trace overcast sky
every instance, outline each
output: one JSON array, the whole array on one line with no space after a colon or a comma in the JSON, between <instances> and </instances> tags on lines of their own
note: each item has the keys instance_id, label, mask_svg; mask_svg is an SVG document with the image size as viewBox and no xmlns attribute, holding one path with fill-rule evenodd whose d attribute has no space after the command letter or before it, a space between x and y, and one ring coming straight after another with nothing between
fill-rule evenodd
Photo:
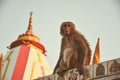
<instances>
[{"instance_id":1,"label":"overcast sky","mask_svg":"<svg viewBox=\"0 0 120 80\"><path fill-rule=\"evenodd\" d=\"M28 26L29 18L29 14L32 10L33 14L33 31L36 35L40 37L41 42L45 47L47 51L47 53L46 51L48 61L52 69L53 69L58 59L59 54L60 50L61 41L60 28L61 23L65 21L69 21L73 22L76 26L76 29L84 35L88 41L92 50L92 56L93 56L95 45L96 47L97 40L99 36L100 38L100 48L101 62L113 59L120 58L120 0L48 0L0 0L0 52L4 54L6 54L8 50L6 47L9 46L12 42L16 40L19 35L25 32Z\"/></svg>"}]
</instances>

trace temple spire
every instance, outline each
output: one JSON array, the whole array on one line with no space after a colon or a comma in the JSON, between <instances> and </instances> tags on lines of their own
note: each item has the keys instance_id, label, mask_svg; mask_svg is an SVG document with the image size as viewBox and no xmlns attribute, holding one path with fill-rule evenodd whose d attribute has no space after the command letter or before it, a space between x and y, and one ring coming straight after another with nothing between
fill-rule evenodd
<instances>
[{"instance_id":1,"label":"temple spire","mask_svg":"<svg viewBox=\"0 0 120 80\"><path fill-rule=\"evenodd\" d=\"M30 15L28 28L26 32L26 34L32 34L33 33L32 30L32 16L33 12L30 12Z\"/></svg>"}]
</instances>

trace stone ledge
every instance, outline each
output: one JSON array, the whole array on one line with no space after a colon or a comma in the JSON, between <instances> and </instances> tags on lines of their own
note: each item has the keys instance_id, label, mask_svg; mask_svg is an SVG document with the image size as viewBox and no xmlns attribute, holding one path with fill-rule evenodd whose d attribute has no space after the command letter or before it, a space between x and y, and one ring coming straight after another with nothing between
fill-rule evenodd
<instances>
[{"instance_id":1,"label":"stone ledge","mask_svg":"<svg viewBox=\"0 0 120 80\"><path fill-rule=\"evenodd\" d=\"M83 75L79 75L78 71L76 69L72 69L68 71L63 75L65 76L60 76L56 74L51 75L43 77L36 79L34 80L107 80L116 79L120 80L120 58L116 59L115 59L107 61L97 64L86 66L85 66Z\"/></svg>"}]
</instances>

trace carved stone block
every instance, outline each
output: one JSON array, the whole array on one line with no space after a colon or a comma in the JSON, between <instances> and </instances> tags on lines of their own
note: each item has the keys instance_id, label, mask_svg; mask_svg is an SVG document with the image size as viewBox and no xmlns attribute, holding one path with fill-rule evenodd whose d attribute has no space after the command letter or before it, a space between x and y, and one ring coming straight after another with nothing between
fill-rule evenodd
<instances>
[{"instance_id":1,"label":"carved stone block","mask_svg":"<svg viewBox=\"0 0 120 80\"><path fill-rule=\"evenodd\" d=\"M99 64L95 64L94 67L94 78L97 77L101 77L107 75L107 61L105 62L103 62Z\"/></svg>"},{"instance_id":2,"label":"carved stone block","mask_svg":"<svg viewBox=\"0 0 120 80\"><path fill-rule=\"evenodd\" d=\"M83 71L83 79L86 80L91 80L89 79L93 78L93 73L94 75L93 70L93 65L88 65L90 66L85 66L84 70Z\"/></svg>"},{"instance_id":3,"label":"carved stone block","mask_svg":"<svg viewBox=\"0 0 120 80\"><path fill-rule=\"evenodd\" d=\"M115 59L110 61L108 61L108 74L110 75L120 73L120 57L119 59Z\"/></svg>"}]
</instances>

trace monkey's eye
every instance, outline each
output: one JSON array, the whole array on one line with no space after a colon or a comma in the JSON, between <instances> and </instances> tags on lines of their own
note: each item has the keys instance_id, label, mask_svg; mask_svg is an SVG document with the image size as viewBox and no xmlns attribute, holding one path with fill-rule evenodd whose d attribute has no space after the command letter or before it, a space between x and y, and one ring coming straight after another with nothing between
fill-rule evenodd
<instances>
[{"instance_id":1,"label":"monkey's eye","mask_svg":"<svg viewBox=\"0 0 120 80\"><path fill-rule=\"evenodd\" d=\"M71 25L66 25L69 27L71 27Z\"/></svg>"},{"instance_id":2,"label":"monkey's eye","mask_svg":"<svg viewBox=\"0 0 120 80\"><path fill-rule=\"evenodd\" d=\"M62 27L64 28L68 25L64 25Z\"/></svg>"}]
</instances>

